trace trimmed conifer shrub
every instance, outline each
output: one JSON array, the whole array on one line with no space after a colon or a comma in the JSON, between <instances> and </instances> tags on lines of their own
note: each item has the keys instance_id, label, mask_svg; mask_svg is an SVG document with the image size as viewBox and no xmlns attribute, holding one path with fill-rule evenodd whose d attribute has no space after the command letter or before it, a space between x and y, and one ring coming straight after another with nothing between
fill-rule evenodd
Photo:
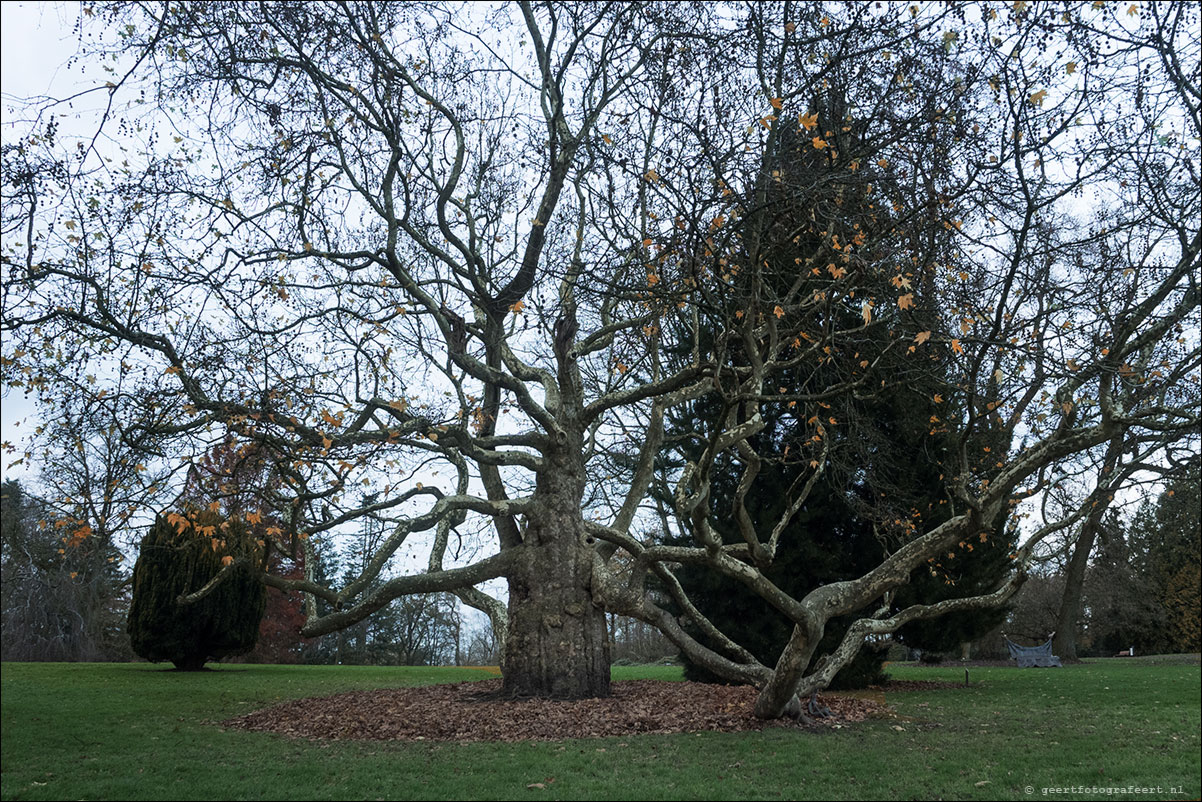
<instances>
[{"instance_id":1,"label":"trimmed conifer shrub","mask_svg":"<svg viewBox=\"0 0 1202 802\"><path fill-rule=\"evenodd\" d=\"M133 652L152 662L170 661L180 670L200 670L207 661L247 652L255 647L266 602L265 587L258 578L266 549L250 535L240 520L224 520L214 513L206 511L159 516L142 541L133 574L133 594L127 626ZM229 572L207 595L195 602L181 604L178 597L199 591L225 568Z\"/></svg>"}]
</instances>

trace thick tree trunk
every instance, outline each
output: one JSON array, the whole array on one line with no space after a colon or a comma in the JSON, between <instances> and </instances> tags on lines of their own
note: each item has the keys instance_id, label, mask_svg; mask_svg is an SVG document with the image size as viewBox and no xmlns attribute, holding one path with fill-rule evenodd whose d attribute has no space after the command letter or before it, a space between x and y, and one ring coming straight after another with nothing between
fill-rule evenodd
<instances>
[{"instance_id":1,"label":"thick tree trunk","mask_svg":"<svg viewBox=\"0 0 1202 802\"><path fill-rule=\"evenodd\" d=\"M507 696L573 699L608 696L610 692L610 664L607 634L603 610L593 604L589 583L591 556L588 550L572 542L570 536L531 550L520 571L509 577L509 634L503 658L503 691Z\"/></svg>"},{"instance_id":2,"label":"thick tree trunk","mask_svg":"<svg viewBox=\"0 0 1202 802\"><path fill-rule=\"evenodd\" d=\"M591 572L594 549L584 531L580 505L583 467L567 460L539 476L536 508L529 516L523 536L523 557L508 576L509 606L508 637L502 660L503 692L506 696L573 699L609 696L610 690L609 644L604 610L593 602Z\"/></svg>"},{"instance_id":3,"label":"thick tree trunk","mask_svg":"<svg viewBox=\"0 0 1202 802\"><path fill-rule=\"evenodd\" d=\"M1053 638L1053 653L1060 657L1062 661L1077 661L1077 636L1079 621L1082 611L1082 597L1089 556L1093 548L1103 515L1108 508L1112 497L1107 494L1094 499L1090 513L1082 523L1065 578L1065 587L1058 613L1055 634ZM1111 440L1104 458L1098 483L1100 487L1115 469L1122 452L1122 437L1117 437Z\"/></svg>"},{"instance_id":4,"label":"thick tree trunk","mask_svg":"<svg viewBox=\"0 0 1202 802\"><path fill-rule=\"evenodd\" d=\"M773 719L788 715L796 715L801 712L795 700L802 679L822 635L821 630L811 626L809 630L801 624L797 624L778 661L771 677L759 693L753 712L759 718Z\"/></svg>"},{"instance_id":5,"label":"thick tree trunk","mask_svg":"<svg viewBox=\"0 0 1202 802\"><path fill-rule=\"evenodd\" d=\"M1065 585L1057 618L1055 634L1053 638L1053 652L1064 661L1077 661L1076 639L1082 607L1081 602L1084 580L1089 556L1095 542L1097 530L1091 519L1086 521L1079 533L1065 578Z\"/></svg>"}]
</instances>

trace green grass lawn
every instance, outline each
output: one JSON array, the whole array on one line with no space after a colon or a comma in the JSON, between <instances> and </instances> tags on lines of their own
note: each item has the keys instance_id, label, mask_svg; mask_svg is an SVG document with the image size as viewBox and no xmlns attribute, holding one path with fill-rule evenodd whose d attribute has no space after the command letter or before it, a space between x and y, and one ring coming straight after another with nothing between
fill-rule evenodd
<instances>
[{"instance_id":1,"label":"green grass lawn","mask_svg":"<svg viewBox=\"0 0 1202 802\"><path fill-rule=\"evenodd\" d=\"M181 674L150 664L3 664L2 798L7 799L1022 799L1197 799L1200 794L1200 670L1197 662L1104 659L1065 669L972 668L969 688L890 693L888 701L902 718L867 722L819 732L775 729L759 733L711 733L514 744L312 742L222 728L215 722L283 700L352 690L487 678L489 673L472 669L225 665L201 674ZM963 668L889 667L894 678L964 681ZM615 678L679 679L676 667L615 667ZM1150 793L1112 791L1126 787L1161 789Z\"/></svg>"}]
</instances>

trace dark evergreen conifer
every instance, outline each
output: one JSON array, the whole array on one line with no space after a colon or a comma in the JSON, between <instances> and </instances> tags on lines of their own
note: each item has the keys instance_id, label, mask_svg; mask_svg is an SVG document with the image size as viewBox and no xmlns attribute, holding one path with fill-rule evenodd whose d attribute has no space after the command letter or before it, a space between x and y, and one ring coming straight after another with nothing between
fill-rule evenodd
<instances>
[{"instance_id":1,"label":"dark evergreen conifer","mask_svg":"<svg viewBox=\"0 0 1202 802\"><path fill-rule=\"evenodd\" d=\"M259 579L265 547L254 539L239 520L222 521L215 513L207 512L159 517L143 539L133 575L133 595L127 627L134 652L152 662L170 661L180 670L200 670L207 661L250 651L255 646L266 602L265 587ZM181 604L178 597L200 591L226 567L230 573L200 600Z\"/></svg>"},{"instance_id":2,"label":"dark evergreen conifer","mask_svg":"<svg viewBox=\"0 0 1202 802\"><path fill-rule=\"evenodd\" d=\"M799 598L817 586L858 577L879 563L883 552L872 512L883 506L866 481L897 443L886 434L868 429L894 417L881 409L891 396L867 388L862 397L844 396L837 403L763 404L759 407L766 426L748 442L761 462L748 498L748 512L757 531L765 531L781 518L801 480L813 471L815 458L828 460L802 509L792 519L765 575L786 593ZM859 172L835 165L827 153L812 146L812 133L822 132L833 150L847 154L870 150L863 124L846 123L847 101L834 88L827 97L816 99L811 113L816 129L781 126L779 139L770 144L779 154L774 166L760 178L757 198L750 199L739 239L757 249L740 256L742 262L764 264L761 278L775 284L777 295L803 298L823 291L828 280L841 271L870 269L867 254L854 264L839 254L838 243L858 243L881 228L882 212L869 213L864 198L872 167ZM683 566L676 573L698 610L766 665L773 666L792 630L792 624L765 601L734 580L702 566ZM803 364L777 375L777 386L765 392L798 392L848 379L861 361L888 357L884 331L830 353L823 365ZM745 465L725 454L711 489L713 528L730 544L742 539L729 513ZM676 433L706 432L724 416L730 400L711 396L700 400L668 427ZM862 687L880 678L884 652L868 648L838 674L831 687ZM862 301L850 296L830 308L832 313L809 337L822 337L826 331L855 329L866 319ZM815 655L815 661L836 647L849 621L832 620ZM686 660L686 678L704 681L718 680L709 671ZM832 446L822 458L813 440L815 420ZM808 325L777 313L782 330ZM745 276L732 268L729 279L737 285Z\"/></svg>"},{"instance_id":3,"label":"dark evergreen conifer","mask_svg":"<svg viewBox=\"0 0 1202 802\"><path fill-rule=\"evenodd\" d=\"M811 111L796 127L783 126L772 143L779 155L760 179L756 202L749 201L739 239L756 247L739 260L764 266L757 279L774 283L778 295L802 298L825 293L828 278L858 270L859 299L854 292L831 305L825 320L796 321L777 313L781 332L799 325L806 342L821 341L829 331L863 331L826 350L824 362L787 369L765 393L805 393L807 389L854 381L857 371L872 363L874 381L828 402L759 405L766 427L748 443L761 460L746 505L759 532L778 520L799 484L823 459L822 474L782 537L767 577L795 599L817 586L860 576L879 564L885 553L949 517L941 465L956 435L957 414L944 399L952 396L942 382L949 346L928 341L942 313L927 271L896 263L896 253L923 253L933 263L950 259L949 244L936 236L920 244L872 198L871 183L886 180L873 172L880 143L866 123L853 121L848 112L851 89L832 80L828 95L814 99ZM677 575L699 610L767 665L774 665L793 628L787 619L736 581L700 566L682 566ZM993 535L985 542L963 545L959 562L915 572L914 586L900 590L897 603L934 602L970 588L987 593L1007 569L1012 541ZM941 650L985 633L1005 614L983 610L907 627L906 641ZM745 464L730 458L717 472L711 492L713 525L727 543L740 542L738 530L729 513ZM710 396L698 402L670 425L675 433L706 432L734 400ZM832 687L861 687L879 678L885 653L866 647L835 679ZM911 289L910 302L897 308L864 308L863 296L889 287ZM830 621L813 661L836 648L849 621ZM687 677L710 680L709 672L686 662ZM828 147L814 147L813 134L821 133Z\"/></svg>"}]
</instances>

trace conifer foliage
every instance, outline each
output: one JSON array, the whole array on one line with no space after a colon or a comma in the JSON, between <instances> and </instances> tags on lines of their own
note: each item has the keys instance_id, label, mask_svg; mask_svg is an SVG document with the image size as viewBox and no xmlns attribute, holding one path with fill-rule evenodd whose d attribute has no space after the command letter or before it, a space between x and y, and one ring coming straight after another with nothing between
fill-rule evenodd
<instances>
[{"instance_id":1,"label":"conifer foliage","mask_svg":"<svg viewBox=\"0 0 1202 802\"><path fill-rule=\"evenodd\" d=\"M239 520L221 521L214 513L206 511L186 515L160 516L143 539L133 575L133 597L127 626L134 653L153 662L171 661L179 670L201 670L206 662L250 651L256 644L266 601L265 587L257 577L262 568L264 548L253 539Z\"/></svg>"}]
</instances>

